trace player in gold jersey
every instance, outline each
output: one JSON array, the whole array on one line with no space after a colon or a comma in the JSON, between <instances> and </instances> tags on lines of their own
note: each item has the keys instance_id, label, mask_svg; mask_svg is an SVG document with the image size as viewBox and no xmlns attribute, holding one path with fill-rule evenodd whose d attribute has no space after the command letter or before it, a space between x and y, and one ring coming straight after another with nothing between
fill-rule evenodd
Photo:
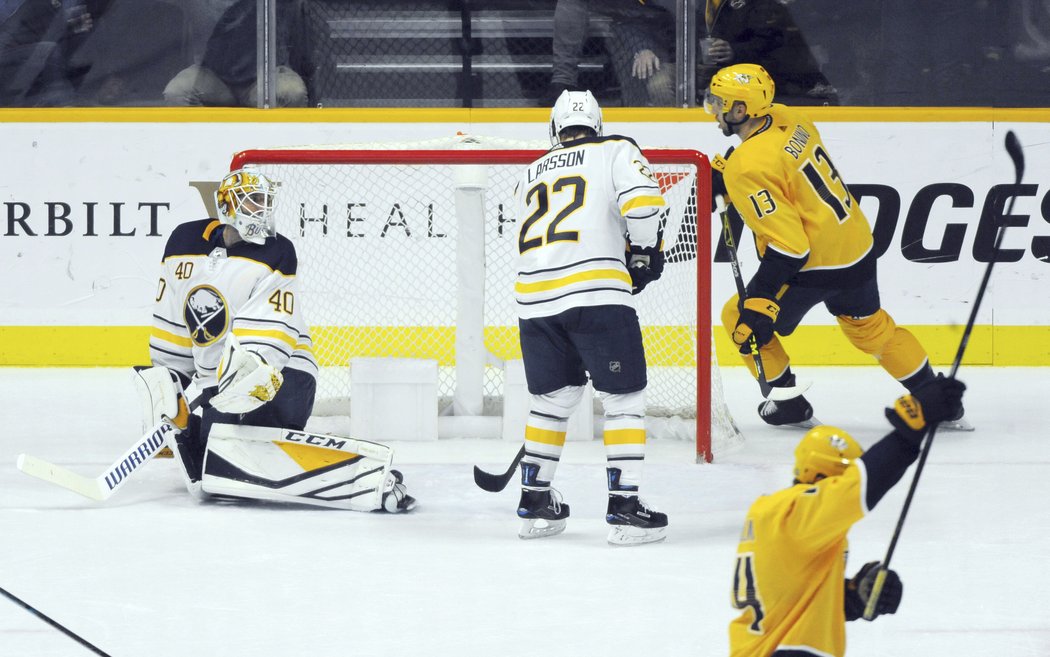
<instances>
[{"instance_id":1,"label":"player in gold jersey","mask_svg":"<svg viewBox=\"0 0 1050 657\"><path fill-rule=\"evenodd\" d=\"M712 79L704 103L726 136L737 135L742 143L725 158L715 156L712 168L722 177L731 207L753 232L761 264L747 286L742 308L736 295L723 306L722 321L754 375L758 376L749 350L749 338L754 335L769 383L774 387L792 387L795 381L787 354L777 336L791 335L809 309L823 302L853 346L873 356L886 371L912 392L934 377L926 351L911 332L897 325L880 304L873 236L869 222L840 175L813 122L794 109L773 102L775 82L760 65L740 64L721 69ZM805 427L814 425L812 405L801 395L785 401L763 401L758 410L763 420L772 425L794 424ZM972 429L959 415L945 427Z\"/></svg>"},{"instance_id":2,"label":"player in gold jersey","mask_svg":"<svg viewBox=\"0 0 1050 657\"><path fill-rule=\"evenodd\" d=\"M916 459L928 428L960 413L965 384L939 374L912 393L899 398L886 415L894 429L865 452L849 434L837 428L821 425L809 430L797 446L793 486L756 500L747 514L737 550L732 599L735 607L743 611L729 626L730 657L841 657L845 652L845 622L862 617L878 568L878 562L866 563L852 579L844 579L850 527L874 507ZM889 570L875 610L876 616L897 611L903 588L897 573Z\"/></svg>"}]
</instances>

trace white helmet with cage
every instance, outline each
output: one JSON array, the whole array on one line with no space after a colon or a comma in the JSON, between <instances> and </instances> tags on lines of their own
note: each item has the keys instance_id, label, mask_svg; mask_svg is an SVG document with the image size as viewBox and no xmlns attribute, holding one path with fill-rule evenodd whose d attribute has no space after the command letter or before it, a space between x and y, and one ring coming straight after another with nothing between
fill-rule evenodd
<instances>
[{"instance_id":1,"label":"white helmet with cage","mask_svg":"<svg viewBox=\"0 0 1050 657\"><path fill-rule=\"evenodd\" d=\"M566 90L559 96L552 109L550 120L550 137L552 146L557 146L560 142L559 135L563 129L575 126L585 127L594 130L597 136L603 136L602 111L595 98L589 90L581 91L570 91Z\"/></svg>"},{"instance_id":2,"label":"white helmet with cage","mask_svg":"<svg viewBox=\"0 0 1050 657\"><path fill-rule=\"evenodd\" d=\"M222 223L232 225L246 242L262 245L266 238L275 235L275 224L274 209L278 184L256 170L247 167L232 171L224 177L215 195L219 218Z\"/></svg>"}]
</instances>

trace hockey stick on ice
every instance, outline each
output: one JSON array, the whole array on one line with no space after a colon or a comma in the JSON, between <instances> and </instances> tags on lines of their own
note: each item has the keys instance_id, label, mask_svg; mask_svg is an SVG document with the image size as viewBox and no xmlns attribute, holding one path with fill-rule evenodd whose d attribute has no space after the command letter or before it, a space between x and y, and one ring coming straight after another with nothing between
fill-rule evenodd
<instances>
[{"instance_id":1,"label":"hockey stick on ice","mask_svg":"<svg viewBox=\"0 0 1050 657\"><path fill-rule=\"evenodd\" d=\"M774 401L784 401L801 396L809 387L810 383L794 386L774 387L769 384L765 372L763 362L753 332L748 341L750 352L757 371L760 390L764 398ZM746 289L744 284L730 221L729 206L720 212L723 226L723 240L729 253L731 266L738 294L739 302L741 310L746 297Z\"/></svg>"},{"instance_id":2,"label":"hockey stick on ice","mask_svg":"<svg viewBox=\"0 0 1050 657\"><path fill-rule=\"evenodd\" d=\"M109 657L111 656L48 616L37 609L1 587L0 588L0 594L14 602L58 630L79 643L92 652L103 657Z\"/></svg>"},{"instance_id":3,"label":"hockey stick on ice","mask_svg":"<svg viewBox=\"0 0 1050 657\"><path fill-rule=\"evenodd\" d=\"M929 432L919 458L918 463L885 557L879 566L863 615L866 620L872 620L876 614L877 604L885 582L892 557L932 444L937 427L935 423L930 427ZM978 311L984 296L1005 232L1005 226L999 226L997 232L991 255L984 273L950 371L949 378L955 378L975 323ZM1013 163L1015 171L1015 184L1019 185L1023 177L1025 164L1022 148L1014 132L1008 131L1005 138L1005 148ZM1004 215L1011 215L1017 195L1012 195Z\"/></svg>"},{"instance_id":4,"label":"hockey stick on ice","mask_svg":"<svg viewBox=\"0 0 1050 657\"><path fill-rule=\"evenodd\" d=\"M18 455L16 464L19 470L34 477L70 490L90 499L100 502L108 499L140 468L165 445L166 439L181 431L171 420L164 418L158 424L151 428L99 476L94 478L77 474L63 467L25 453ZM199 396L188 405L188 415L202 403Z\"/></svg>"},{"instance_id":5,"label":"hockey stick on ice","mask_svg":"<svg viewBox=\"0 0 1050 657\"><path fill-rule=\"evenodd\" d=\"M484 490L491 492L500 492L506 487L513 476L517 467L525 453L525 446L523 444L516 455L506 472L499 474L494 474L481 470L478 466L474 466L474 479L476 484Z\"/></svg>"}]
</instances>

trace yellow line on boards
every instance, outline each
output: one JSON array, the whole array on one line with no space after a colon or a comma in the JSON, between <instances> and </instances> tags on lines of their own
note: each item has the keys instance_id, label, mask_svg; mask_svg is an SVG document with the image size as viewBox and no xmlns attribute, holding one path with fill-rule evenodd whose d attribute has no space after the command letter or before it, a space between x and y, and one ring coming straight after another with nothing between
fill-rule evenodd
<instances>
[{"instance_id":1,"label":"yellow line on boards","mask_svg":"<svg viewBox=\"0 0 1050 657\"><path fill-rule=\"evenodd\" d=\"M150 326L0 326L0 366L39 367L113 367L145 364L149 362L148 345ZM454 363L454 329L450 327L312 327L316 353L322 351L325 340L343 340L362 346L355 356L416 357L436 358L443 367ZM1050 326L985 326L975 326L964 360L965 365L1022 366L1050 366L1050 349L1031 345L1050 345ZM816 366L874 364L874 359L854 348L835 325L800 327L795 334L783 339L793 364ZM679 347L661 350L654 348L654 343L679 345L692 334L688 327L646 327L645 336L651 365L685 366L692 356ZM962 327L908 326L930 353L931 362L938 367L950 365L957 349ZM499 358L520 358L516 327L486 327L485 332L486 345ZM715 326L716 353L722 366L738 366L741 362L724 332ZM322 359L321 365L346 365L349 356L326 362Z\"/></svg>"},{"instance_id":2,"label":"yellow line on boards","mask_svg":"<svg viewBox=\"0 0 1050 657\"><path fill-rule=\"evenodd\" d=\"M0 108L0 123L465 123L543 123L549 119L549 108L285 108L264 110L249 108L179 107L115 108L92 107L88 108ZM870 107L800 107L816 122L917 122L1050 122L1050 108ZM606 122L670 123L714 121L712 117L699 108L608 108L604 110Z\"/></svg>"}]
</instances>

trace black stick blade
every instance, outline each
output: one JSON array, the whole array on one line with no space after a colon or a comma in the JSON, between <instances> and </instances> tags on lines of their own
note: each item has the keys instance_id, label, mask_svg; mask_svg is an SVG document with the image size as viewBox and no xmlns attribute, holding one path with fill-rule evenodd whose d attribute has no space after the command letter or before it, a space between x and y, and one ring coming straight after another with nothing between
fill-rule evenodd
<instances>
[{"instance_id":1,"label":"black stick blade","mask_svg":"<svg viewBox=\"0 0 1050 657\"><path fill-rule=\"evenodd\" d=\"M489 492L497 493L503 490L509 482L510 476L505 478L501 475L489 473L482 470L477 466L474 466L474 480L478 487Z\"/></svg>"},{"instance_id":2,"label":"black stick blade","mask_svg":"<svg viewBox=\"0 0 1050 657\"><path fill-rule=\"evenodd\" d=\"M523 444L519 451L510 465L507 471L501 474L493 474L482 470L476 465L473 469L475 482L478 487L489 492L499 492L506 488L509 482L513 477L519 463L523 457L525 452L525 448Z\"/></svg>"},{"instance_id":3,"label":"black stick blade","mask_svg":"<svg viewBox=\"0 0 1050 657\"><path fill-rule=\"evenodd\" d=\"M1014 165L1017 184L1020 183L1023 176L1025 165L1023 151L1016 135L1012 130L1007 132L1005 139L1005 147Z\"/></svg>"}]
</instances>

